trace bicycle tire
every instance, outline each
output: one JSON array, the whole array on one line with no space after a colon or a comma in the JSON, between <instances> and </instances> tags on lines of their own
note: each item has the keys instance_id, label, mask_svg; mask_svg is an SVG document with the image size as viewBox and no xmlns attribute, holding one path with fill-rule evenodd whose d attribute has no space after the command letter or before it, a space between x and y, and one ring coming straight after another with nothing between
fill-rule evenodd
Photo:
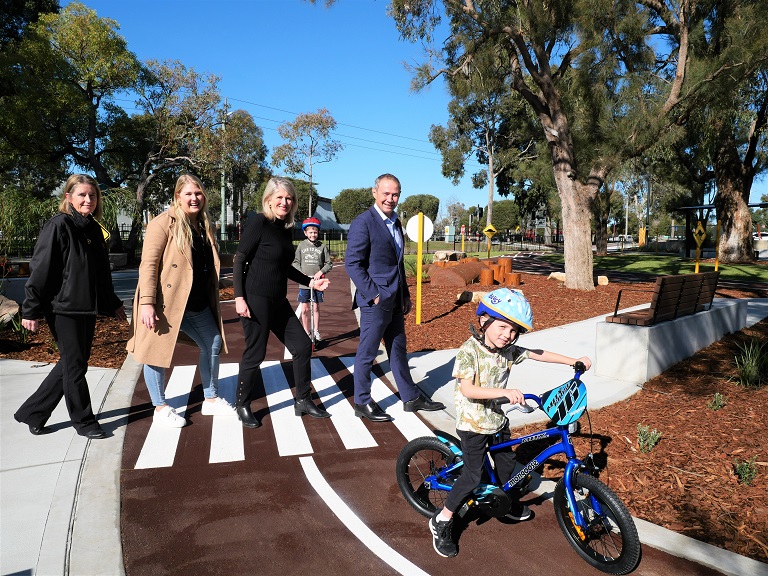
<instances>
[{"instance_id":1,"label":"bicycle tire","mask_svg":"<svg viewBox=\"0 0 768 576\"><path fill-rule=\"evenodd\" d=\"M602 572L617 575L627 574L635 569L641 557L641 546L635 525L630 513L619 497L609 488L594 476L582 473L575 473L573 483L577 505L589 524L585 532L576 524L571 514L565 492L565 486L563 478L556 484L553 500L556 518L561 529L571 546L585 561ZM603 511L603 516L597 515L591 503L590 496L598 501Z\"/></svg>"},{"instance_id":2,"label":"bicycle tire","mask_svg":"<svg viewBox=\"0 0 768 576\"><path fill-rule=\"evenodd\" d=\"M425 478L439 470L453 464L462 458L453 452L442 442L435 437L430 436L417 438L411 441L401 450L396 463L396 475L398 484L405 499L416 511L427 517L431 517L437 509L442 507L449 491L432 489L424 485Z\"/></svg>"}]
</instances>

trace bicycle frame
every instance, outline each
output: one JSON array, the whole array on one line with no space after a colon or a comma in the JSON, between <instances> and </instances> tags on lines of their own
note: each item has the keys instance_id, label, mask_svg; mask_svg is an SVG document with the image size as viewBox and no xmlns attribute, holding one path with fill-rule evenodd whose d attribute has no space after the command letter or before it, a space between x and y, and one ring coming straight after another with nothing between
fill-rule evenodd
<instances>
[{"instance_id":1,"label":"bicycle frame","mask_svg":"<svg viewBox=\"0 0 768 576\"><path fill-rule=\"evenodd\" d=\"M512 438L504 442L490 446L484 460L485 469L489 476L491 484L482 484L473 492L478 498L488 494L494 489L500 487L504 492L508 492L523 481L530 473L551 457L558 454L564 454L567 459L564 475L565 492L569 507L574 516L575 523L582 529L586 529L588 524L578 510L574 496L572 479L575 471L586 466L576 455L571 439L568 425L560 425L520 437ZM549 446L532 459L504 485L499 485L499 481L491 461L491 455L502 450L530 442L559 436L559 441ZM427 478L430 489L450 491L452 486L441 481L449 474L457 471L464 465L462 461L445 468ZM448 439L437 436L440 440L446 443L454 453L460 454L460 450ZM536 395L525 394L525 399L534 401L541 409L541 399ZM593 508L598 514L604 514L598 501L591 497Z\"/></svg>"}]
</instances>

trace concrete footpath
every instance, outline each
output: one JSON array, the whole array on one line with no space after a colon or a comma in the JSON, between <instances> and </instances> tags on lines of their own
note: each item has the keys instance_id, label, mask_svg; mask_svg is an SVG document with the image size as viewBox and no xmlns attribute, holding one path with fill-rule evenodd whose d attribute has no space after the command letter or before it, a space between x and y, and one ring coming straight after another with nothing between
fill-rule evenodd
<instances>
[{"instance_id":1,"label":"concrete footpath","mask_svg":"<svg viewBox=\"0 0 768 576\"><path fill-rule=\"evenodd\" d=\"M120 478L121 454L129 407L141 367L129 357L120 370L90 368L88 381L99 421L110 436L107 440L90 441L75 435L62 402L48 424L56 433L34 437L12 418L14 411L38 386L52 366L11 360L0 360L0 574L53 575L124 575L120 531ZM734 576L768 576L768 565L723 550L636 519L642 543ZM409 363L415 380L427 394L449 407L440 413L422 413L435 428L454 430L452 366L456 350L411 354ZM525 335L520 341L521 345L534 348L541 347L573 356L587 355L595 359L595 326L601 317ZM521 364L516 370L516 379L526 392L539 393L561 384L572 376L569 370L561 366L530 362ZM638 390L638 385L598 377L590 371L584 378L589 394L589 407L593 409L627 398ZM748 326L768 316L768 299L749 300ZM514 424L533 421L531 417L513 414ZM541 483L538 490L551 493L552 484Z\"/></svg>"}]
</instances>

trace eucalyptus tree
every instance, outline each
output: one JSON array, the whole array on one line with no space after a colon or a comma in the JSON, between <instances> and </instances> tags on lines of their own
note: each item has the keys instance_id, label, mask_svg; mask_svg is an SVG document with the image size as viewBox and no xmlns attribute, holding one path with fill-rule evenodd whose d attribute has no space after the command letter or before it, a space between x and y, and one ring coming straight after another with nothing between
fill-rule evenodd
<instances>
[{"instance_id":1,"label":"eucalyptus tree","mask_svg":"<svg viewBox=\"0 0 768 576\"><path fill-rule=\"evenodd\" d=\"M498 178L523 160L532 158L536 135L534 121L520 97L507 89L508 76L511 70L498 46L489 44L462 67L447 75L447 84L453 99L448 106L450 118L447 126L432 125L428 138L443 156L442 173L456 184L463 178L468 163L473 157L484 167L472 175L473 186L477 188L488 187L488 201L486 213L486 224L492 224L494 195ZM506 197L510 190L502 189L501 194Z\"/></svg>"},{"instance_id":2,"label":"eucalyptus tree","mask_svg":"<svg viewBox=\"0 0 768 576\"><path fill-rule=\"evenodd\" d=\"M343 148L343 144L331 137L337 123L326 108L320 108L317 112L299 114L293 122L287 122L277 127L278 133L286 142L272 150L272 163L276 168L284 164L289 174L305 174L309 179L309 189L314 191L313 170L315 164L330 162ZM309 196L308 211L308 216L312 216L313 212L312 198Z\"/></svg>"},{"instance_id":3,"label":"eucalyptus tree","mask_svg":"<svg viewBox=\"0 0 768 576\"><path fill-rule=\"evenodd\" d=\"M757 175L765 172L768 168L768 65L742 84L737 94L735 107L719 107L712 116L712 129L708 141L713 150L713 169L717 186L715 201L718 219L721 223L721 233L718 248L719 260L726 262L751 261L754 257L752 234L752 219L748 205L753 182ZM768 18L763 10L763 30L768 24Z\"/></svg>"},{"instance_id":4,"label":"eucalyptus tree","mask_svg":"<svg viewBox=\"0 0 768 576\"><path fill-rule=\"evenodd\" d=\"M566 287L594 290L592 274L591 217L595 196L613 169L627 159L645 155L654 146L675 140L688 115L705 101L710 86L723 78L738 79L750 75L764 52L750 48L764 46L764 28L750 26L764 2L756 0L730 3L662 0L619 1L611 0L584 0L544 3L532 0L392 0L390 11L404 39L432 44L442 17L441 6L450 24L447 39L419 69L415 79L417 88L464 68L490 43L503 49L511 67L509 89L518 93L537 115L543 137L547 142L555 181L562 204L565 255ZM696 35L703 34L718 17L726 19L730 27L739 29L739 47L715 56L692 51ZM440 52L443 60L436 68L433 63Z\"/></svg>"}]
</instances>

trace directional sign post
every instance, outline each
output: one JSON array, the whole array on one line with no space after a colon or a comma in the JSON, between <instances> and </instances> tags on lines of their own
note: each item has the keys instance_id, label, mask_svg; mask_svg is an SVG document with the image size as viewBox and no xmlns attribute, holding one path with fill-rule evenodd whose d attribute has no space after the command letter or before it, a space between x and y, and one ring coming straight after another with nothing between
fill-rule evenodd
<instances>
[{"instance_id":1,"label":"directional sign post","mask_svg":"<svg viewBox=\"0 0 768 576\"><path fill-rule=\"evenodd\" d=\"M706 238L706 231L701 221L698 221L696 229L693 234L694 239L697 244L696 256L695 269L695 273L699 273L699 263L701 251L701 247Z\"/></svg>"},{"instance_id":2,"label":"directional sign post","mask_svg":"<svg viewBox=\"0 0 768 576\"><path fill-rule=\"evenodd\" d=\"M491 244L491 240L497 233L497 231L490 222L487 227L483 231L483 232L487 238L487 247L488 259L490 259Z\"/></svg>"}]
</instances>

